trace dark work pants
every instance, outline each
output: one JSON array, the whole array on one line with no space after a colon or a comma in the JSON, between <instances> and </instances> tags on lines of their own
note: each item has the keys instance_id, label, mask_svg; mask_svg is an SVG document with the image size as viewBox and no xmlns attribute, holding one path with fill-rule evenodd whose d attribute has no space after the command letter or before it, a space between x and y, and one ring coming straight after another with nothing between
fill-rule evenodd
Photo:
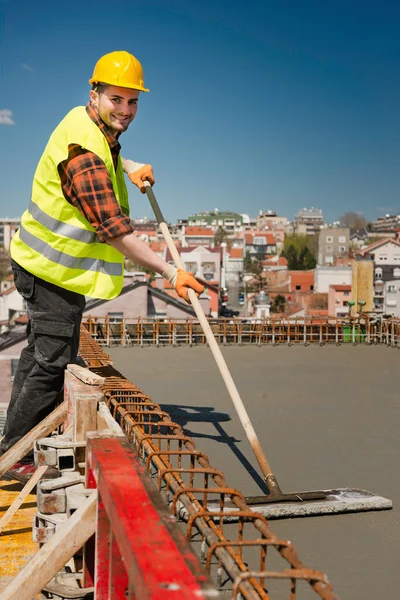
<instances>
[{"instance_id":1,"label":"dark work pants","mask_svg":"<svg viewBox=\"0 0 400 600\"><path fill-rule=\"evenodd\" d=\"M14 379L10 402L8 409L3 439L0 444L0 454L6 451L50 413L55 408L58 397L63 388L64 372L67 364L75 362L78 352L80 325L85 304L84 296L49 283L29 273L15 262L11 261L15 286L26 301L29 321L27 331L29 344L22 350Z\"/></svg>"}]
</instances>

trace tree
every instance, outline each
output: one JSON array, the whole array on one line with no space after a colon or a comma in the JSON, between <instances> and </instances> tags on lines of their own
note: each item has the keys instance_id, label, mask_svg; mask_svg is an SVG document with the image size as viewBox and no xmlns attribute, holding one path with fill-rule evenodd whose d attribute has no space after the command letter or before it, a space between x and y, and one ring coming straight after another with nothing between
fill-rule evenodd
<instances>
[{"instance_id":1,"label":"tree","mask_svg":"<svg viewBox=\"0 0 400 600\"><path fill-rule=\"evenodd\" d=\"M299 270L308 270L313 269L315 268L317 263L316 259L310 251L308 247L307 246L300 251L299 262Z\"/></svg>"},{"instance_id":2,"label":"tree","mask_svg":"<svg viewBox=\"0 0 400 600\"><path fill-rule=\"evenodd\" d=\"M249 271L253 274L253 279L249 281L247 286L248 290L252 292L257 293L266 288L268 284L268 280L267 275L263 270L260 262L254 259L251 263Z\"/></svg>"},{"instance_id":3,"label":"tree","mask_svg":"<svg viewBox=\"0 0 400 600\"><path fill-rule=\"evenodd\" d=\"M366 227L367 223L366 219L362 213L354 212L349 211L340 217L339 221L341 227L353 229L362 229Z\"/></svg>"},{"instance_id":4,"label":"tree","mask_svg":"<svg viewBox=\"0 0 400 600\"><path fill-rule=\"evenodd\" d=\"M297 242L297 246L293 243L288 246L289 247L283 249L281 255L287 259L288 263L288 270L309 270L315 268L317 262L315 257L309 249L307 245L302 245ZM303 237L307 240L306 236L297 236L299 237Z\"/></svg>"},{"instance_id":5,"label":"tree","mask_svg":"<svg viewBox=\"0 0 400 600\"><path fill-rule=\"evenodd\" d=\"M218 227L215 232L214 237L214 242L215 246L220 246L221 243L225 241L228 236L228 232L221 226L218 226Z\"/></svg>"},{"instance_id":6,"label":"tree","mask_svg":"<svg viewBox=\"0 0 400 600\"><path fill-rule=\"evenodd\" d=\"M271 312L274 313L280 313L285 312L285 309L286 301L285 297L279 294L274 298L274 299L271 305Z\"/></svg>"},{"instance_id":7,"label":"tree","mask_svg":"<svg viewBox=\"0 0 400 600\"><path fill-rule=\"evenodd\" d=\"M283 248L281 255L282 256L287 259L288 263L288 269L291 270L298 270L299 268L299 260L298 251L292 243L287 249Z\"/></svg>"},{"instance_id":8,"label":"tree","mask_svg":"<svg viewBox=\"0 0 400 600\"><path fill-rule=\"evenodd\" d=\"M244 258L243 263L244 272L251 272L252 264L253 261L252 261L250 253L247 251Z\"/></svg>"}]
</instances>

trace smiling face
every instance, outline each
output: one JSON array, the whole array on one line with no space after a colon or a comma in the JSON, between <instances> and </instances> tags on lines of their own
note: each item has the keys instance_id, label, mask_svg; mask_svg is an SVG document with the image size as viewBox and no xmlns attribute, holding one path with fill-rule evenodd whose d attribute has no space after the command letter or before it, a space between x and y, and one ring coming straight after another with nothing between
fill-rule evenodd
<instances>
[{"instance_id":1,"label":"smiling face","mask_svg":"<svg viewBox=\"0 0 400 600\"><path fill-rule=\"evenodd\" d=\"M92 104L96 109L100 117L107 126L111 129L114 134L119 134L127 130L130 124L135 117L138 107L139 90L137 90L113 86L100 87L99 91L93 90L90 91L90 99Z\"/></svg>"}]
</instances>

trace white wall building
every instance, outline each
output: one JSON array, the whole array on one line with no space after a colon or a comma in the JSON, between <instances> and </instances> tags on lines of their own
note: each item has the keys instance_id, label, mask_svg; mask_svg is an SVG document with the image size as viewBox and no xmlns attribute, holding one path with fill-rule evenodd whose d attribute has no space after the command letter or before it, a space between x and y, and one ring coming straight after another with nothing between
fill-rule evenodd
<instances>
[{"instance_id":1,"label":"white wall building","mask_svg":"<svg viewBox=\"0 0 400 600\"><path fill-rule=\"evenodd\" d=\"M199 277L207 281L220 281L221 273L221 256L219 251L213 252L206 248L201 246L192 249L182 248L180 252L185 270L194 273L195 277Z\"/></svg>"},{"instance_id":2,"label":"white wall building","mask_svg":"<svg viewBox=\"0 0 400 600\"><path fill-rule=\"evenodd\" d=\"M3 246L5 250L9 250L11 240L20 225L20 218L15 219L11 218L6 218L4 219L0 219L0 246Z\"/></svg>"},{"instance_id":3,"label":"white wall building","mask_svg":"<svg viewBox=\"0 0 400 600\"><path fill-rule=\"evenodd\" d=\"M329 286L334 285L352 285L352 267L323 267L317 266L315 270L314 288L316 293L329 293Z\"/></svg>"},{"instance_id":4,"label":"white wall building","mask_svg":"<svg viewBox=\"0 0 400 600\"><path fill-rule=\"evenodd\" d=\"M13 323L13 320L26 313L26 305L25 301L14 286L13 286L0 294L0 321L1 331L8 329L9 322Z\"/></svg>"}]
</instances>

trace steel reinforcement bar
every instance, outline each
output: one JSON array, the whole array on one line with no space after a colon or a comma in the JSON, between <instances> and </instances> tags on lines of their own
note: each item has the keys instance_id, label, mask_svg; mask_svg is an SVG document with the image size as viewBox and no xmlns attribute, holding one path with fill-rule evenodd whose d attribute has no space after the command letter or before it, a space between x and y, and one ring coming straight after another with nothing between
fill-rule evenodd
<instances>
[{"instance_id":1,"label":"steel reinforcement bar","mask_svg":"<svg viewBox=\"0 0 400 600\"><path fill-rule=\"evenodd\" d=\"M273 580L286 581L290 600L296 600L299 581L306 581L322 599L337 600L331 585L324 574L308 568L301 562L292 543L281 539L272 532L266 519L250 510L242 493L229 486L220 470L213 468L205 454L197 450L192 439L184 435L181 426L171 420L170 416L137 387L113 368L111 359L99 346L88 330L81 326L80 355L88 368L107 379L101 387L110 411L135 449L137 455L143 462L146 472L153 480L177 520L185 527L187 538L198 550L208 572L219 588L229 592L231 597L249 600L270 599ZM267 570L267 558L274 550L284 559L286 568L282 570ZM219 511L210 510L209 503L218 499ZM235 511L235 521L228 521L231 510Z\"/></svg>"},{"instance_id":2,"label":"steel reinforcement bar","mask_svg":"<svg viewBox=\"0 0 400 600\"><path fill-rule=\"evenodd\" d=\"M387 319L367 316L365 317L335 319L320 317L289 319L277 318L267 318L263 320L251 321L244 319L210 319L209 323L217 342L221 344L250 344L254 345L277 344L307 344L348 343L383 344L400 348L400 319L391 318ZM91 336L102 346L189 345L200 345L208 343L199 322L194 319L151 319L122 317L116 320L107 316L85 316L84 324Z\"/></svg>"}]
</instances>

